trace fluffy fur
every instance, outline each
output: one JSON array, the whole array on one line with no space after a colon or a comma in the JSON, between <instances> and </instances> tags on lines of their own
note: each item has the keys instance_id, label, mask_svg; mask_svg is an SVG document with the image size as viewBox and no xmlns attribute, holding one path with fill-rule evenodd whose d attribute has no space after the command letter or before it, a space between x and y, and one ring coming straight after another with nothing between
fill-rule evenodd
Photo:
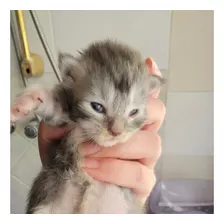
<instances>
[{"instance_id":1,"label":"fluffy fur","mask_svg":"<svg viewBox=\"0 0 224 224\"><path fill-rule=\"evenodd\" d=\"M125 141L141 128L146 121L146 105L149 95L160 86L162 79L153 75L149 76L147 67L139 52L138 52L123 44L109 40L94 43L89 46L76 57L68 54L60 53L59 58L59 66L63 78L63 82L57 85L51 90L36 86L28 89L16 99L16 101L11 110L11 121L15 122L34 110L47 123L55 126L67 124L73 127L72 131L60 140L53 142L49 149L46 164L35 179L30 191L27 206L27 213L81 213L104 214L115 213L142 213L143 209L135 194L129 189L101 182L94 180L86 174L80 166L81 156L78 149L79 144L86 141L93 141L102 146L111 146L117 143ZM99 111L95 110L92 103L96 104Z\"/></svg>"}]
</instances>

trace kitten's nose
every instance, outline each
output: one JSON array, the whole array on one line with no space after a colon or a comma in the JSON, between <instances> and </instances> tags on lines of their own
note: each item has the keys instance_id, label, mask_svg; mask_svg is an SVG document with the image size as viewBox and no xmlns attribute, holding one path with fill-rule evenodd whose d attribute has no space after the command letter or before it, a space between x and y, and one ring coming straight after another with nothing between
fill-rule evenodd
<instances>
[{"instance_id":1,"label":"kitten's nose","mask_svg":"<svg viewBox=\"0 0 224 224\"><path fill-rule=\"evenodd\" d=\"M119 136L122 132L121 131L117 131L109 130L109 133L114 137Z\"/></svg>"},{"instance_id":2,"label":"kitten's nose","mask_svg":"<svg viewBox=\"0 0 224 224\"><path fill-rule=\"evenodd\" d=\"M110 134L111 135L114 137L121 135L124 130L124 123L122 118L117 118L115 119L111 119L108 125L108 131Z\"/></svg>"}]
</instances>

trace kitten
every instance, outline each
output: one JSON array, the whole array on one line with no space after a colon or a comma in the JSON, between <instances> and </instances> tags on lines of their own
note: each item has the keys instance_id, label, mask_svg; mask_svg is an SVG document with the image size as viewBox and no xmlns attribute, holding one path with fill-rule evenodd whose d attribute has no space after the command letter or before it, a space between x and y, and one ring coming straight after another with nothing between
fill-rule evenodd
<instances>
[{"instance_id":1,"label":"kitten","mask_svg":"<svg viewBox=\"0 0 224 224\"><path fill-rule=\"evenodd\" d=\"M22 118L32 111L42 117L44 121L50 125L57 126L66 124L72 127L72 131L60 140L53 142L50 147L46 163L34 181L29 194L27 209L27 213L31 213L98 214L114 214L143 213L144 209L131 189L100 182L93 179L84 172L80 163L82 157L78 150L79 144L88 141L93 141L102 146L110 146L127 140L146 123L146 106L149 96L162 84L162 78L153 75L149 76L147 66L140 53L121 43L109 40L91 43L77 58L69 54L59 54L59 66L63 80L51 90L36 86L26 89L24 93L17 98L11 110L11 123Z\"/></svg>"}]
</instances>

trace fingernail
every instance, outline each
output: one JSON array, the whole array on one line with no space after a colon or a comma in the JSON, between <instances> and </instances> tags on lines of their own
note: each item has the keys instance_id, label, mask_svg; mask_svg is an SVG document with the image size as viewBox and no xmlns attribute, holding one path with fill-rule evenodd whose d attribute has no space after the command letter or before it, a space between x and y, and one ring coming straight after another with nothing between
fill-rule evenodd
<instances>
[{"instance_id":1,"label":"fingernail","mask_svg":"<svg viewBox=\"0 0 224 224\"><path fill-rule=\"evenodd\" d=\"M85 158L82 162L82 167L85 168L98 168L99 166L99 161L95 160L96 159Z\"/></svg>"},{"instance_id":2,"label":"fingernail","mask_svg":"<svg viewBox=\"0 0 224 224\"><path fill-rule=\"evenodd\" d=\"M84 143L86 144L82 144L82 147L81 145L80 150L81 154L85 156L88 155L95 153L99 151L100 151L100 146L95 144L94 144Z\"/></svg>"}]
</instances>

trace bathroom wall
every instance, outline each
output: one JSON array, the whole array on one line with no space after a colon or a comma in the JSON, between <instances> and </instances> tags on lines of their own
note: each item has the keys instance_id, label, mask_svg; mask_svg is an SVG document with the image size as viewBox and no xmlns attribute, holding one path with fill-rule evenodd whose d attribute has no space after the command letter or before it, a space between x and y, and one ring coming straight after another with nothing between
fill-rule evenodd
<instances>
[{"instance_id":1,"label":"bathroom wall","mask_svg":"<svg viewBox=\"0 0 224 224\"><path fill-rule=\"evenodd\" d=\"M167 113L164 125L163 156L161 162L162 166L161 171L162 178L190 178L213 179L213 157L214 153L213 138L213 83L214 78L213 71L213 11L173 11L172 16L172 23L171 28L168 81L166 100Z\"/></svg>"},{"instance_id":2,"label":"bathroom wall","mask_svg":"<svg viewBox=\"0 0 224 224\"><path fill-rule=\"evenodd\" d=\"M59 51L69 52L74 55L77 54L77 50L83 48L92 41L109 37L116 38L130 44L140 50L145 57L152 56L158 64L161 70L164 71L164 76L166 76L168 68L170 35L171 17L171 11L88 11L62 11L58 10L54 11L44 10L38 10L36 13L43 32L55 61L57 61L57 55ZM28 39L31 51L40 55L44 61L45 75L40 78L31 78L27 81L30 83L37 83L53 85L57 81L52 72L53 72L44 50L38 37L30 16L29 11L24 10L24 14L27 30ZM15 25L16 23L14 13L11 13L11 17ZM162 93L162 99L166 96Z\"/></svg>"}]
</instances>

